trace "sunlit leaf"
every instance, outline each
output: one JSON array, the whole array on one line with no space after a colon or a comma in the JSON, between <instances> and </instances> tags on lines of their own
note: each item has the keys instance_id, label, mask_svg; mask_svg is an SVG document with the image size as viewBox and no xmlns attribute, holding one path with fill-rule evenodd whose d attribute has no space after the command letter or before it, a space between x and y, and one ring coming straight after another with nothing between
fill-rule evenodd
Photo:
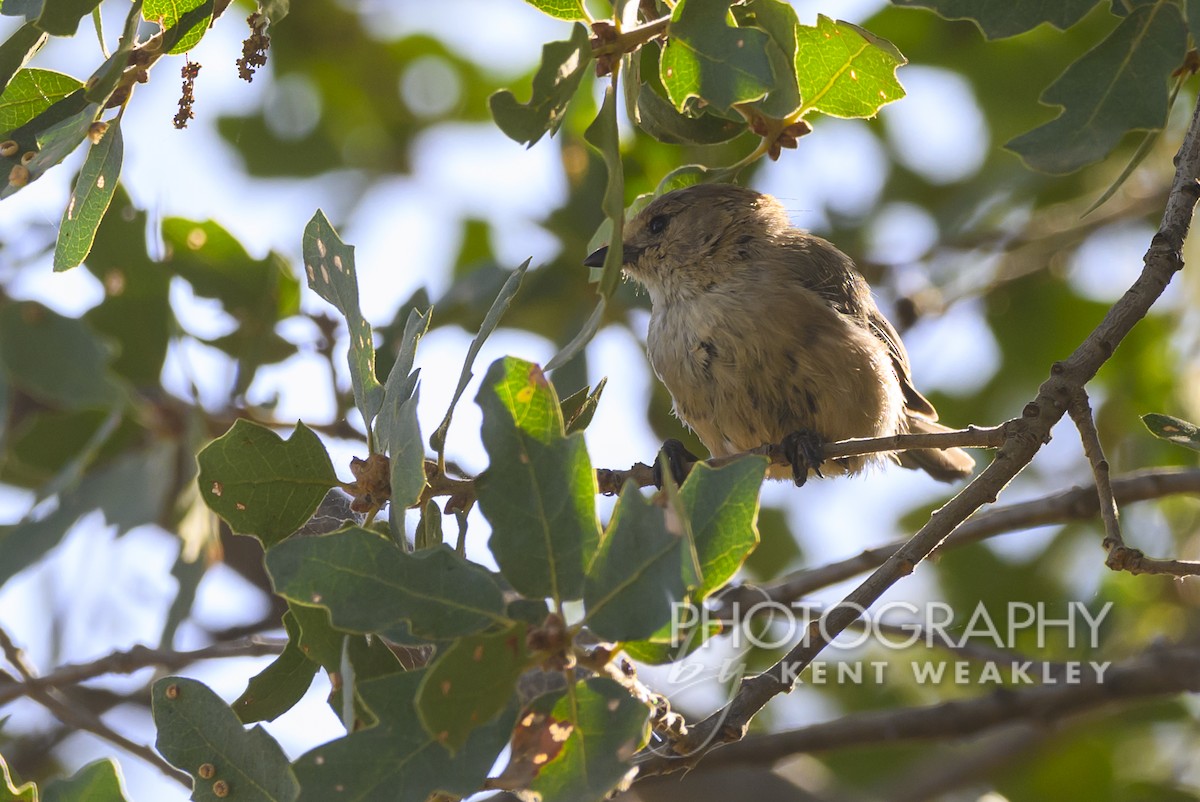
<instances>
[{"instance_id":1,"label":"sunlit leaf","mask_svg":"<svg viewBox=\"0 0 1200 802\"><path fill-rule=\"evenodd\" d=\"M84 85L78 79L62 73L44 69L31 68L19 70L15 73L0 96L0 132L11 131L29 122L56 102L70 95Z\"/></svg>"},{"instance_id":2,"label":"sunlit leaf","mask_svg":"<svg viewBox=\"0 0 1200 802\"><path fill-rule=\"evenodd\" d=\"M1167 415L1156 413L1151 413L1142 416L1142 420L1146 427L1157 437L1193 450L1200 451L1200 427L1182 419Z\"/></svg>"},{"instance_id":3,"label":"sunlit leaf","mask_svg":"<svg viewBox=\"0 0 1200 802\"><path fill-rule=\"evenodd\" d=\"M699 98L721 110L726 110L735 104L760 99L771 89L774 79L766 49L770 40L766 33L755 28L738 28L728 25L726 18L730 4L729 0L680 0L673 9L669 29L669 38L660 58L660 76L670 99L681 112L691 98Z\"/></svg>"},{"instance_id":4,"label":"sunlit leaf","mask_svg":"<svg viewBox=\"0 0 1200 802\"><path fill-rule=\"evenodd\" d=\"M530 102L523 104L518 102L510 90L501 90L490 96L489 105L497 126L513 140L532 147L547 131L554 135L562 124L567 105L576 92L591 62L591 49L587 30L582 24L575 24L569 41L548 43L543 47L542 60L534 77Z\"/></svg>"},{"instance_id":5,"label":"sunlit leaf","mask_svg":"<svg viewBox=\"0 0 1200 802\"><path fill-rule=\"evenodd\" d=\"M795 67L799 82L803 113L812 109L828 115L847 118L873 117L881 106L904 96L904 91L895 77L895 70L908 61L890 43L856 26L843 22L837 22L819 14L816 27L800 26L796 29Z\"/></svg>"},{"instance_id":6,"label":"sunlit leaf","mask_svg":"<svg viewBox=\"0 0 1200 802\"><path fill-rule=\"evenodd\" d=\"M120 125L118 121L110 125L100 140L90 148L64 212L55 249L54 270L59 271L78 266L87 257L99 226L112 200L120 173L123 159L123 143Z\"/></svg>"}]
</instances>

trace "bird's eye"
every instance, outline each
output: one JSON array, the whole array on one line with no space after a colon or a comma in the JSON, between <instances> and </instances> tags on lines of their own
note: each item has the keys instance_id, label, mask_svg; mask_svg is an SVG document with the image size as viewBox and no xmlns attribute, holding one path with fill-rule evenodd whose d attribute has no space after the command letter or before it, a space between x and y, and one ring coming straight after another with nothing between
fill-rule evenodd
<instances>
[{"instance_id":1,"label":"bird's eye","mask_svg":"<svg viewBox=\"0 0 1200 802\"><path fill-rule=\"evenodd\" d=\"M666 215L657 215L650 220L647 226L648 230L653 234L659 234L665 229L669 221L669 217Z\"/></svg>"}]
</instances>

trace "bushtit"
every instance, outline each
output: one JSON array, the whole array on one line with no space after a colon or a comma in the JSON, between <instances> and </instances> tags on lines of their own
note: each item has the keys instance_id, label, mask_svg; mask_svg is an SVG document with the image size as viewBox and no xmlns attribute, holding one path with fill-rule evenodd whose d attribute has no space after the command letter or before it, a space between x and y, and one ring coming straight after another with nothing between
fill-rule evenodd
<instances>
[{"instance_id":1,"label":"bushtit","mask_svg":"<svg viewBox=\"0 0 1200 802\"><path fill-rule=\"evenodd\" d=\"M850 259L830 243L792 227L783 207L775 198L735 185L700 184L665 194L648 205L626 226L623 245L624 272L645 286L653 303L647 342L650 362L673 397L675 412L716 457L783 442L797 485L821 467L820 442L851 438L945 431L932 404L913 387L907 354L896 331L876 307L867 284ZM970 475L975 461L962 449L913 450L886 455L905 467L923 469L937 480L952 481ZM867 463L868 457L850 457L825 466L827 473L855 473ZM587 266L602 266L608 248L601 248L584 260ZM784 479L789 467L775 464L769 475Z\"/></svg>"}]
</instances>

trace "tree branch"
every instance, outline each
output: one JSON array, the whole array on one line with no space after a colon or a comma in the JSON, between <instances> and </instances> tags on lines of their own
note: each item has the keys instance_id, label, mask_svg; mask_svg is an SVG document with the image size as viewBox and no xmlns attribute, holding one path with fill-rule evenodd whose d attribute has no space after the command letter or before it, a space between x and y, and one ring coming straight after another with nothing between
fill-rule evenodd
<instances>
[{"instance_id":1,"label":"tree branch","mask_svg":"<svg viewBox=\"0 0 1200 802\"><path fill-rule=\"evenodd\" d=\"M1130 660L1110 665L1100 681L1084 672L1078 684L1043 685L1020 689L1004 688L978 698L945 702L930 706L854 714L831 721L789 731L749 737L713 752L704 762L705 769L732 764L767 764L797 753L911 741L971 736L1000 724L1023 721L1042 726L1117 702L1127 702L1182 692L1200 693L1200 649L1192 645L1153 649Z\"/></svg>"},{"instance_id":2,"label":"tree branch","mask_svg":"<svg viewBox=\"0 0 1200 802\"><path fill-rule=\"evenodd\" d=\"M937 552L982 541L993 536L1040 526L1093 518L1100 509L1096 486L1078 486L1045 497L992 509L981 513L961 525L936 548ZM788 604L816 591L851 578L881 565L905 544L907 540L897 540L884 545L865 550L855 556L821 566L796 571L770 584L759 586L747 583L727 589L718 599L724 607L736 603L746 607L765 601ZM1133 472L1112 481L1113 496L1119 504L1126 504L1159 498L1180 493L1200 493L1200 469L1165 468Z\"/></svg>"},{"instance_id":3,"label":"tree branch","mask_svg":"<svg viewBox=\"0 0 1200 802\"><path fill-rule=\"evenodd\" d=\"M750 721L774 696L792 690L800 668L807 666L824 647L901 578L909 574L974 512L995 499L1014 477L1030 463L1079 390L1088 383L1138 321L1142 319L1183 264L1182 248L1200 192L1200 107L1198 103L1176 159L1176 172L1160 226L1144 258L1144 270L1128 291L1111 308L1100 323L1066 360L1054 364L1034 399L1023 408L1022 415L1005 424L1006 438L995 459L961 492L933 514L928 523L836 607L830 610L786 656L762 674L744 679L730 703L690 729L688 735L671 744L671 754L656 755L641 766L646 774L664 773L692 767L715 746L743 739Z\"/></svg>"}]
</instances>

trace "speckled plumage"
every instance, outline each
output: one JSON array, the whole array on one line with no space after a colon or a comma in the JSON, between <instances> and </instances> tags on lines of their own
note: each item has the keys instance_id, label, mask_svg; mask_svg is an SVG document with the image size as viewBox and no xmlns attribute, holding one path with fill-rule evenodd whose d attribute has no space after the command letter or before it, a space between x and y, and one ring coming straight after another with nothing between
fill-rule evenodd
<instances>
[{"instance_id":1,"label":"speckled plumage","mask_svg":"<svg viewBox=\"0 0 1200 802\"><path fill-rule=\"evenodd\" d=\"M626 228L623 247L626 273L646 287L653 305L647 345L653 368L673 396L676 414L694 431L715 457L773 443L798 430L811 430L827 441L941 429L934 408L912 385L906 351L893 327L877 309L866 283L847 256L828 242L792 227L782 206L774 198L738 186L705 184L671 192L650 203ZM907 467L920 468L948 482L969 474L974 461L959 449L908 451L893 458ZM856 472L868 459L852 458L822 467L822 473ZM787 476L787 466L775 466L772 476Z\"/></svg>"}]
</instances>

